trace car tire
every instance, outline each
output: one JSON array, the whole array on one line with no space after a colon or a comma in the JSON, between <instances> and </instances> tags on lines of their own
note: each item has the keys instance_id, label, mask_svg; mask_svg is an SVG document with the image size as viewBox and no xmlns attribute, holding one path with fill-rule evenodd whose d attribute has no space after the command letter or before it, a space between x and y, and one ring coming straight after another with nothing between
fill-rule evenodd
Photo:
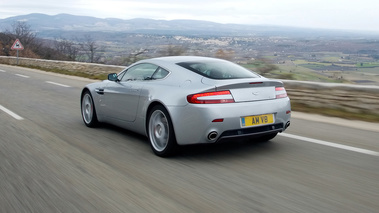
<instances>
[{"instance_id":1,"label":"car tire","mask_svg":"<svg viewBox=\"0 0 379 213\"><path fill-rule=\"evenodd\" d=\"M267 142L276 137L278 133L271 133L266 135L258 137L257 140L259 142Z\"/></svg>"},{"instance_id":2,"label":"car tire","mask_svg":"<svg viewBox=\"0 0 379 213\"><path fill-rule=\"evenodd\" d=\"M176 152L177 144L171 119L167 110L161 105L158 105L153 107L150 111L148 118L148 124L147 128L149 141L152 149L154 153L158 156L163 157L167 157L171 156Z\"/></svg>"},{"instance_id":3,"label":"car tire","mask_svg":"<svg viewBox=\"0 0 379 213\"><path fill-rule=\"evenodd\" d=\"M97 115L92 96L89 91L87 91L83 93L81 101L81 110L82 118L86 126L90 127L94 127L98 125Z\"/></svg>"}]
</instances>

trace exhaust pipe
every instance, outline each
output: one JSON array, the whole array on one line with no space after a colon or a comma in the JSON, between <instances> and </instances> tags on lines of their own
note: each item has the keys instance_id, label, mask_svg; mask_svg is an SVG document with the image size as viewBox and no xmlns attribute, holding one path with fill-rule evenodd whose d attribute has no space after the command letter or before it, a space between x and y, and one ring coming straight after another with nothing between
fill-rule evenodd
<instances>
[{"instance_id":1,"label":"exhaust pipe","mask_svg":"<svg viewBox=\"0 0 379 213\"><path fill-rule=\"evenodd\" d=\"M215 131L213 131L209 133L207 137L209 141L210 139L211 141L216 139L218 135L219 134Z\"/></svg>"},{"instance_id":2,"label":"exhaust pipe","mask_svg":"<svg viewBox=\"0 0 379 213\"><path fill-rule=\"evenodd\" d=\"M288 121L285 126L285 130L286 129L290 126L290 121Z\"/></svg>"}]
</instances>

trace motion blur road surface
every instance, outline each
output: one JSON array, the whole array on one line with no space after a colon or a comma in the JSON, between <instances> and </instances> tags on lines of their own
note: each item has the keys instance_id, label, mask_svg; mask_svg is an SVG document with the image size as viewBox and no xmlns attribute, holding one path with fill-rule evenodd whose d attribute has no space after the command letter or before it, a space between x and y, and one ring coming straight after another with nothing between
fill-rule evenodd
<instances>
[{"instance_id":1,"label":"motion blur road surface","mask_svg":"<svg viewBox=\"0 0 379 213\"><path fill-rule=\"evenodd\" d=\"M91 80L17 67L0 65L0 212L167 212L344 212L379 212L379 125L361 122L317 116L294 112L291 126L286 133L280 134L270 142L260 143L241 141L211 145L200 145L184 147L177 156L165 159L154 156L146 138L128 131L108 125L104 125L98 128L88 128L83 124L80 114L80 94L82 87Z\"/></svg>"}]
</instances>

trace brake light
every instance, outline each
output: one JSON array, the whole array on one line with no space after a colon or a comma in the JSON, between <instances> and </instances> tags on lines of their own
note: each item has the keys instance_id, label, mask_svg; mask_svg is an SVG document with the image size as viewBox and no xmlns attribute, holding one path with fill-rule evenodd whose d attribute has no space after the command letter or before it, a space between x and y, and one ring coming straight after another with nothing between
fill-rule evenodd
<instances>
[{"instance_id":1,"label":"brake light","mask_svg":"<svg viewBox=\"0 0 379 213\"><path fill-rule=\"evenodd\" d=\"M211 122L215 123L222 122L225 120L222 118L218 118L220 119L215 119Z\"/></svg>"},{"instance_id":2,"label":"brake light","mask_svg":"<svg viewBox=\"0 0 379 213\"><path fill-rule=\"evenodd\" d=\"M283 98L287 97L287 93L284 87L276 87L275 90L276 95L276 99Z\"/></svg>"},{"instance_id":3,"label":"brake light","mask_svg":"<svg viewBox=\"0 0 379 213\"><path fill-rule=\"evenodd\" d=\"M219 91L217 92L211 92L201 93L189 95L187 96L187 100L189 103L196 104L210 104L227 103L231 103L235 102L234 99L231 94L230 91Z\"/></svg>"}]
</instances>

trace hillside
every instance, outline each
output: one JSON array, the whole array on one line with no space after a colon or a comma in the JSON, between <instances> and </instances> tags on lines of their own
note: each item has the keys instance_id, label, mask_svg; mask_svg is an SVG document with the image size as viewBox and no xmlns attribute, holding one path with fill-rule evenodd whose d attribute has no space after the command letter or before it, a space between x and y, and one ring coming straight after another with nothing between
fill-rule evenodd
<instances>
[{"instance_id":1,"label":"hillside","mask_svg":"<svg viewBox=\"0 0 379 213\"><path fill-rule=\"evenodd\" d=\"M0 19L0 32L10 28L13 23L19 21L25 21L36 31L42 36L47 37L58 37L61 33L74 32L113 32L140 33L153 34L197 36L202 35L233 36L281 36L298 38L301 37L311 38L324 37L336 37L341 38L356 37L364 35L369 36L372 35L362 32L356 32L338 31L307 28L300 28L276 26L246 25L230 24L222 24L208 21L186 20L174 20L168 21L164 20L142 19L134 19L126 20L110 18L105 19L83 16L76 16L67 14L49 15L33 13L33 14L12 17L4 19Z\"/></svg>"}]
</instances>

